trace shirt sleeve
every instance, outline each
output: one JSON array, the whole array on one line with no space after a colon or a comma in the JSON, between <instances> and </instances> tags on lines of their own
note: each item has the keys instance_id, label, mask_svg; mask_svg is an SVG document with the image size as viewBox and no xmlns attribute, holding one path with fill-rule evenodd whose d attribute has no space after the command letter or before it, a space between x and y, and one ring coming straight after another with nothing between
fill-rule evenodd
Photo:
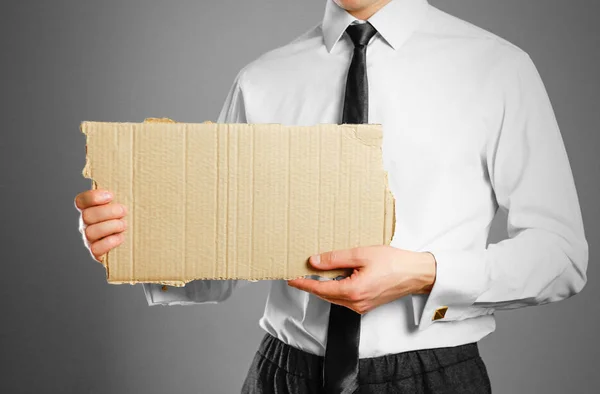
<instances>
[{"instance_id":1,"label":"shirt sleeve","mask_svg":"<svg viewBox=\"0 0 600 394\"><path fill-rule=\"evenodd\" d=\"M536 68L527 53L520 53L516 65L505 71L501 91L502 108L501 125L488 141L487 152L487 169L498 205L508 213L507 226L508 238L481 250L428 250L435 256L437 268L436 280L428 297L413 297L415 323L420 330L440 322L460 320L491 313L497 310L510 309L561 301L581 291L587 281L588 245L585 236L580 207L570 164L548 95Z\"/></svg>"},{"instance_id":2,"label":"shirt sleeve","mask_svg":"<svg viewBox=\"0 0 600 394\"><path fill-rule=\"evenodd\" d=\"M182 287L166 286L156 284L146 283L142 284L148 305L187 305L213 303L217 303L225 300L230 297L235 289L247 284L247 281L237 280L195 280ZM241 85L241 80L243 73L243 69L236 77L229 91L216 123L246 123L246 115Z\"/></svg>"}]
</instances>

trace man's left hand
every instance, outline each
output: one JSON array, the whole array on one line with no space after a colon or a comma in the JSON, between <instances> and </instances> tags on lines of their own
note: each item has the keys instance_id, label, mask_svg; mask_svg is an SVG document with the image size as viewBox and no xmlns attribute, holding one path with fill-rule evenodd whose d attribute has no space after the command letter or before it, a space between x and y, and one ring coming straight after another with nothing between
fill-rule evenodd
<instances>
[{"instance_id":1,"label":"man's left hand","mask_svg":"<svg viewBox=\"0 0 600 394\"><path fill-rule=\"evenodd\" d=\"M321 281L312 279L300 278L287 281L290 286L312 293L329 302L345 306L358 313L363 314L377 307L409 294L429 293L435 281L436 265L434 256L428 252L417 252L405 250L385 245L378 246L360 247L346 250L332 251L310 257L309 261L314 268L322 270L329 270L343 268L353 269L351 276L338 280Z\"/></svg>"}]
</instances>

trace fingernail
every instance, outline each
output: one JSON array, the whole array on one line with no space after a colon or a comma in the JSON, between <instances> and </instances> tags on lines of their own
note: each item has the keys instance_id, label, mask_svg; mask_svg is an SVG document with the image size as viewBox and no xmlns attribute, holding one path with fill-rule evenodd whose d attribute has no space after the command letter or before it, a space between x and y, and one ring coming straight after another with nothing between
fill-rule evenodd
<instances>
[{"instance_id":1,"label":"fingernail","mask_svg":"<svg viewBox=\"0 0 600 394\"><path fill-rule=\"evenodd\" d=\"M102 197L104 200L108 200L108 199L112 198L112 194L110 192L106 191L102 193Z\"/></svg>"},{"instance_id":2,"label":"fingernail","mask_svg":"<svg viewBox=\"0 0 600 394\"><path fill-rule=\"evenodd\" d=\"M316 265L320 264L321 260L321 256L319 255L314 255L310 258L312 259L312 263L315 265Z\"/></svg>"}]
</instances>

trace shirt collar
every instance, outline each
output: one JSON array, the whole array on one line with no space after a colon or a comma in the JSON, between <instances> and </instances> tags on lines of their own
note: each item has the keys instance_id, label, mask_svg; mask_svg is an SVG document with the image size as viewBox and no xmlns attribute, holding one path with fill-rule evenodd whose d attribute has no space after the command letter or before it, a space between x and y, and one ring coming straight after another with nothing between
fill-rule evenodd
<instances>
[{"instance_id":1,"label":"shirt collar","mask_svg":"<svg viewBox=\"0 0 600 394\"><path fill-rule=\"evenodd\" d=\"M417 27L425 13L428 6L427 0L391 0L390 2L369 18L369 22L373 25L384 40L395 50L401 46ZM356 18L340 7L332 0L327 0L322 26L324 42L329 53L342 36L346 29Z\"/></svg>"}]
</instances>

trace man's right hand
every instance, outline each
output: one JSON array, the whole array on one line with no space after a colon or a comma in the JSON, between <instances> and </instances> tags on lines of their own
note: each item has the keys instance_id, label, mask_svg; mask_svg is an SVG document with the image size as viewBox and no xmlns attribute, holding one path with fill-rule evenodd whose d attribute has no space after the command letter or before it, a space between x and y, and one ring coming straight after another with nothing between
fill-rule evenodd
<instances>
[{"instance_id":1,"label":"man's right hand","mask_svg":"<svg viewBox=\"0 0 600 394\"><path fill-rule=\"evenodd\" d=\"M83 236L85 246L87 247L95 260L100 261L101 257L109 251L122 243L127 224L124 218L127 212L125 206L116 203L112 201L113 195L109 191L103 190L89 190L78 194L75 198L75 205L80 213L79 224L79 230Z\"/></svg>"}]
</instances>

